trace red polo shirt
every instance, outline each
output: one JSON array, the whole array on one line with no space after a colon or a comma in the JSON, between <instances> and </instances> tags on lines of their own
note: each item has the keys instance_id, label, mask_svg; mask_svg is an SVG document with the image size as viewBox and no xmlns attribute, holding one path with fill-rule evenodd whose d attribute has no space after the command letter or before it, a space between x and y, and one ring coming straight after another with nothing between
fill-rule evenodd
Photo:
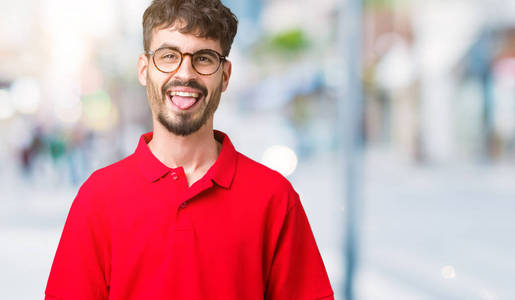
<instances>
[{"instance_id":1,"label":"red polo shirt","mask_svg":"<svg viewBox=\"0 0 515 300\"><path fill-rule=\"evenodd\" d=\"M171 169L160 162L151 152L147 145L152 138L152 133L143 135L134 154L112 165L94 172L81 188L70 209L48 280L45 300L108 299L112 300L149 299L207 300L212 299L235 300L261 300L265 299L298 300L333 299L333 292L306 216L297 193L283 176L237 152L225 134L215 131L215 138L222 142L222 150L216 162L202 178L189 187L182 167Z\"/></svg>"}]
</instances>

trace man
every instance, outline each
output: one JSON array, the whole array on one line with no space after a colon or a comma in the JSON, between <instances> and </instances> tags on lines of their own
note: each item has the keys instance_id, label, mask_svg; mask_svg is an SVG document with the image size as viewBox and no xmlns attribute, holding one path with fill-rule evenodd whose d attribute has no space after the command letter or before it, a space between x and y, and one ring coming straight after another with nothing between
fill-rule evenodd
<instances>
[{"instance_id":1,"label":"man","mask_svg":"<svg viewBox=\"0 0 515 300\"><path fill-rule=\"evenodd\" d=\"M333 293L324 266L298 195L284 177L237 152L226 135L213 129L213 115L231 77L231 62L227 59L237 26L236 17L217 0L154 0L143 15L144 53L138 59L138 79L146 88L153 119L153 132L143 135L134 154L121 161L93 173L81 188L71 207L55 257L46 289L46 299L74 300L87 299L127 300L132 299L183 299L187 300L216 299L230 300L287 299L297 300L333 299Z\"/></svg>"}]
</instances>

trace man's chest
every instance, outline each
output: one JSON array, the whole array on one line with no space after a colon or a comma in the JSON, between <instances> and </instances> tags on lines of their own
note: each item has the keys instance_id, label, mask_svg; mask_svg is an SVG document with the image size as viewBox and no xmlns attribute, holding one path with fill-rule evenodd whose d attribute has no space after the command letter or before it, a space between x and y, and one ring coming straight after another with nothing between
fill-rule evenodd
<instances>
[{"instance_id":1,"label":"man's chest","mask_svg":"<svg viewBox=\"0 0 515 300\"><path fill-rule=\"evenodd\" d=\"M138 285L145 286L147 281L168 283L173 282L198 282L198 284L213 284L212 290L217 290L217 285L224 284L230 285L240 280L248 280L260 284L266 271L262 267L270 263L265 262L269 249L265 205L244 203L250 200L223 189L210 188L188 198L185 193L180 194L169 188L158 190L146 190L142 199L135 199L134 195L140 193L134 191L112 195L109 208L112 248L113 280ZM234 286L227 286L226 290L235 290ZM129 275L138 274L137 279Z\"/></svg>"},{"instance_id":2,"label":"man's chest","mask_svg":"<svg viewBox=\"0 0 515 300\"><path fill-rule=\"evenodd\" d=\"M162 184L143 191L137 191L129 188L111 196L109 208L110 224L113 251L119 251L125 255L138 256L150 255L157 257L162 256L174 251L182 251L186 248L190 252L203 256L210 257L214 256L222 257L221 253L231 256L252 255L259 255L258 251L262 250L270 220L267 220L266 206L253 199L236 194L230 191L211 186L195 194L191 193L188 189L181 189L169 184Z\"/></svg>"}]
</instances>

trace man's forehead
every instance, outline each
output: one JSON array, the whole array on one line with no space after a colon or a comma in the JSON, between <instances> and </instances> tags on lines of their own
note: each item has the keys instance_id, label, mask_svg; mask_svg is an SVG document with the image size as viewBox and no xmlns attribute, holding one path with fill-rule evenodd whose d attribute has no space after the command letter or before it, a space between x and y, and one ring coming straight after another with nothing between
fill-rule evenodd
<instances>
[{"instance_id":1,"label":"man's forehead","mask_svg":"<svg viewBox=\"0 0 515 300\"><path fill-rule=\"evenodd\" d=\"M171 25L165 24L158 26L152 30L151 46L158 47L162 44L172 44L180 48L187 47L200 47L212 49L221 52L221 45L219 40L200 36L201 29L195 29L190 32L181 32L181 29L185 27L186 24L178 21Z\"/></svg>"}]
</instances>

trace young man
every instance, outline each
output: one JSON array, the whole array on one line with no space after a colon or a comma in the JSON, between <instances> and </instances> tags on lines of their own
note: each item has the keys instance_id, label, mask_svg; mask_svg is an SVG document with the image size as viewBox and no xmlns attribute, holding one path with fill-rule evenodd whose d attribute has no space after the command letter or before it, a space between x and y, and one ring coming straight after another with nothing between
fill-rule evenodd
<instances>
[{"instance_id":1,"label":"young man","mask_svg":"<svg viewBox=\"0 0 515 300\"><path fill-rule=\"evenodd\" d=\"M46 299L75 300L109 299L114 300L144 299L225 300L283 299L300 300L333 299L333 294L326 271L298 195L284 177L237 152L226 135L213 129L213 115L231 77L231 62L227 59L237 26L236 17L217 0L154 0L143 16L144 45L145 51L138 59L138 79L146 88L153 119L153 132L142 135L134 154L121 161L93 173L81 188L70 210L55 257L46 289Z\"/></svg>"}]
</instances>

